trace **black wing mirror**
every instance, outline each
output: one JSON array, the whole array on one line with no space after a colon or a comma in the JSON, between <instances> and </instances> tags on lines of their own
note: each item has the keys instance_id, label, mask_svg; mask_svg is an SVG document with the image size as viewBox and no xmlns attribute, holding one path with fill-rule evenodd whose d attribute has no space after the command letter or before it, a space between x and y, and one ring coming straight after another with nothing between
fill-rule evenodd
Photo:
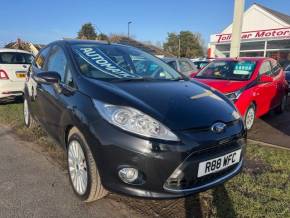
<instances>
[{"instance_id":1,"label":"black wing mirror","mask_svg":"<svg viewBox=\"0 0 290 218\"><path fill-rule=\"evenodd\" d=\"M56 72L52 71L47 71L49 72L42 72L35 75L34 74L34 78L37 83L51 85L59 84L61 80L61 79L60 75Z\"/></svg>"}]
</instances>

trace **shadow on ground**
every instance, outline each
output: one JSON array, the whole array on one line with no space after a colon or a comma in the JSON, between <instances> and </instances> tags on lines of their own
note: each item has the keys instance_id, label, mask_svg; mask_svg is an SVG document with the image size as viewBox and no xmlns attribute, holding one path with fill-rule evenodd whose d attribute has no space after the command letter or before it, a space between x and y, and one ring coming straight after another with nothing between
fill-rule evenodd
<instances>
[{"instance_id":1,"label":"shadow on ground","mask_svg":"<svg viewBox=\"0 0 290 218\"><path fill-rule=\"evenodd\" d=\"M252 130L248 132L248 138L251 139L281 146L290 148L290 100L289 98L288 103L289 103L287 109L288 110L281 114L274 113L276 112L271 112L267 114L259 119L257 119L255 125L254 125Z\"/></svg>"},{"instance_id":2,"label":"shadow on ground","mask_svg":"<svg viewBox=\"0 0 290 218\"><path fill-rule=\"evenodd\" d=\"M185 218L226 217L236 217L232 202L228 195L227 191L224 185L221 185L211 191L200 193L189 197L172 200L149 200L137 198L127 197L119 195L114 194L110 194L109 198L117 201L121 201L125 203L131 208L137 211L145 216L154 217L164 217L168 218L175 217Z\"/></svg>"}]
</instances>

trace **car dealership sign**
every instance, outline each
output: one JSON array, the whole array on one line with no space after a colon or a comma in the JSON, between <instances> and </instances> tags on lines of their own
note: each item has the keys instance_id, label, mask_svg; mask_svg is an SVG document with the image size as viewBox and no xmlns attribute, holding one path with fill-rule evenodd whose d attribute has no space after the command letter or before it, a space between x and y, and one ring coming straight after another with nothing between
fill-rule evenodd
<instances>
[{"instance_id":1,"label":"car dealership sign","mask_svg":"<svg viewBox=\"0 0 290 218\"><path fill-rule=\"evenodd\" d=\"M271 38L289 38L290 40L290 27L288 28L271 29L267 30L260 30L254 31L242 32L241 37L242 40L253 40ZM227 42L231 41L232 34L217 34L212 36L212 42L219 43Z\"/></svg>"}]
</instances>

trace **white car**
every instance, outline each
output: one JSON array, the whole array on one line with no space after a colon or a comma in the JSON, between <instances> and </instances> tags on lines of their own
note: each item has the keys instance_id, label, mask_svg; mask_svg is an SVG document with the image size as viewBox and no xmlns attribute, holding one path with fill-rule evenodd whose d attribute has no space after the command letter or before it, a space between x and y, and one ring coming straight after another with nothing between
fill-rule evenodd
<instances>
[{"instance_id":1,"label":"white car","mask_svg":"<svg viewBox=\"0 0 290 218\"><path fill-rule=\"evenodd\" d=\"M25 79L27 73L33 59L33 55L27 51L14 49L8 49L4 48L0 50L0 100L7 98L13 98L18 96L22 96L23 94Z\"/></svg>"}]
</instances>

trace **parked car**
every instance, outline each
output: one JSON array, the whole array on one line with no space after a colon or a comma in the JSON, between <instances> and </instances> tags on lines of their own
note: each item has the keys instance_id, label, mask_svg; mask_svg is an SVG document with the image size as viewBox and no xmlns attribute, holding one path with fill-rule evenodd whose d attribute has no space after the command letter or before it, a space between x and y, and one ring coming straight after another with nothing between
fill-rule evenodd
<instances>
[{"instance_id":1,"label":"parked car","mask_svg":"<svg viewBox=\"0 0 290 218\"><path fill-rule=\"evenodd\" d=\"M185 77L154 56L129 46L92 41L72 40L64 40L51 43L40 51L33 64L25 85L24 111L24 122L27 127L33 127L38 121L48 133L60 143L67 152L69 177L74 191L79 198L87 202L102 198L109 191L150 198L172 198L186 196L221 184L240 172L243 162L246 135L243 121L232 103L220 93ZM143 70L137 60L146 61ZM137 72L135 64L139 64Z\"/></svg>"},{"instance_id":2,"label":"parked car","mask_svg":"<svg viewBox=\"0 0 290 218\"><path fill-rule=\"evenodd\" d=\"M210 60L195 60L197 61L193 61L193 64L196 66L197 70L200 70L210 63Z\"/></svg>"},{"instance_id":3,"label":"parked car","mask_svg":"<svg viewBox=\"0 0 290 218\"><path fill-rule=\"evenodd\" d=\"M290 89L290 63L289 65L285 67L286 81L287 79L288 85L288 92Z\"/></svg>"},{"instance_id":4,"label":"parked car","mask_svg":"<svg viewBox=\"0 0 290 218\"><path fill-rule=\"evenodd\" d=\"M235 59L227 58L225 59L219 59L212 62L199 72L194 78L195 79L220 91L226 95L230 100L234 102L240 113L244 118L245 124L248 130L252 128L255 119L269 112L270 110L275 109L279 112L284 112L287 100L287 83L285 79L285 73L276 60L269 58L243 58Z\"/></svg>"},{"instance_id":5,"label":"parked car","mask_svg":"<svg viewBox=\"0 0 290 218\"><path fill-rule=\"evenodd\" d=\"M30 53L22 50L12 49L8 49L0 49L0 100L3 100L5 98L14 98L17 96L22 96L23 94L24 85L26 74L31 63L33 59L33 55Z\"/></svg>"},{"instance_id":6,"label":"parked car","mask_svg":"<svg viewBox=\"0 0 290 218\"><path fill-rule=\"evenodd\" d=\"M197 71L197 69L196 67L190 59L186 58L164 58L163 60L169 65L173 68L181 73L186 76L189 77L192 73Z\"/></svg>"}]
</instances>

